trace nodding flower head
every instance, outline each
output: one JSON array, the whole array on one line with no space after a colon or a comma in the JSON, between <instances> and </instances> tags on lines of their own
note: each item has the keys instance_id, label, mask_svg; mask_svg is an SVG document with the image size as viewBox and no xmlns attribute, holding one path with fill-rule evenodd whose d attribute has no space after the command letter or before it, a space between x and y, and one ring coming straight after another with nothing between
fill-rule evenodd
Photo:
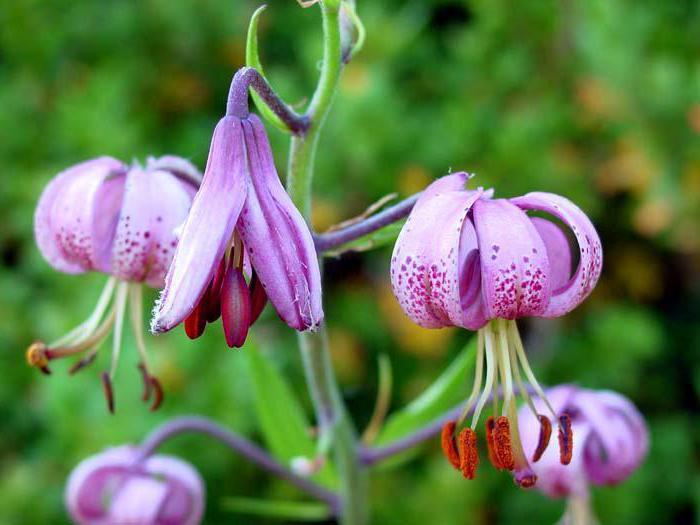
<instances>
[{"instance_id":1,"label":"nodding flower head","mask_svg":"<svg viewBox=\"0 0 700 525\"><path fill-rule=\"evenodd\" d=\"M443 434L443 447L452 464L468 478L474 478L477 463L475 429L485 404L500 382L503 390L503 406L499 415L497 396L493 396L493 416L487 420L486 432L490 461L498 468L512 471L516 482L523 487L532 487L537 479L522 449L516 416L515 389L531 404L522 373L539 396L543 394L529 366L514 319L528 316L557 317L571 311L591 293L601 273L602 250L599 238L591 222L577 206L561 196L538 192L511 199L493 199L493 190L467 190L466 183L472 176L462 172L440 178L430 185L419 198L397 240L391 262L391 279L394 292L405 313L416 323L427 328L458 326L478 331L476 375L473 390L458 421L446 425ZM570 461L572 442L570 421L565 415L555 421L559 428L561 463ZM537 415L541 425L543 451L547 446L552 428L548 417ZM578 257L564 232L554 219L569 229L577 245ZM456 435L457 429L473 410L472 425ZM577 257L579 262L574 270L572 263Z\"/></svg>"},{"instance_id":2,"label":"nodding flower head","mask_svg":"<svg viewBox=\"0 0 700 525\"><path fill-rule=\"evenodd\" d=\"M113 158L103 157L81 163L57 175L47 186L41 196L35 212L35 233L38 246L45 259L57 270L72 274L96 271L110 275L94 311L86 321L64 336L49 345L37 340L27 351L27 361L46 374L50 373L49 362L58 358L84 354L70 372L80 370L93 361L102 342L113 329L113 355L110 373L102 373L102 381L110 410L115 409L112 385L121 346L122 325L128 303L137 347L141 355L140 367L145 384L144 400L152 399L152 408L157 408L163 398L160 384L149 371L143 337L142 298L142 284L155 288L161 288L178 241L176 232L187 216L201 175L187 160L166 155L158 159L149 158L145 168L136 163L128 166Z\"/></svg>"},{"instance_id":3,"label":"nodding flower head","mask_svg":"<svg viewBox=\"0 0 700 525\"><path fill-rule=\"evenodd\" d=\"M615 392L590 390L571 385L562 385L547 390L547 396L556 415L568 414L577 442L570 464L566 466L561 465L550 450L544 451L541 460L532 467L539 477L538 489L552 498L586 496L588 485L614 485L624 480L638 468L646 456L649 444L648 430L641 414L627 398ZM523 446L526 451L533 452L538 449L539 423L527 407L522 407L519 413L519 422ZM544 410L543 401L535 400L535 410Z\"/></svg>"},{"instance_id":4,"label":"nodding flower head","mask_svg":"<svg viewBox=\"0 0 700 525\"><path fill-rule=\"evenodd\" d=\"M137 449L128 445L110 449L82 461L70 474L65 493L65 503L72 519L79 525L120 525L130 523L145 525L196 525L201 522L204 509L204 484L196 470L187 463L175 457L155 455L140 462Z\"/></svg>"},{"instance_id":5,"label":"nodding flower head","mask_svg":"<svg viewBox=\"0 0 700 525\"><path fill-rule=\"evenodd\" d=\"M154 333L165 332L183 322L188 336L194 339L202 334L207 324L221 317L227 344L231 347L239 347L243 345L250 327L262 311L268 298L283 321L299 331L316 328L322 319L320 272L312 236L303 218L283 188L275 168L271 150L263 124L254 114L240 116L229 103L229 109L214 130L208 161L201 187L196 195L162 293L154 312L151 328ZM246 279L245 261L252 267L250 278ZM237 89L233 78L232 93Z\"/></svg>"}]
</instances>

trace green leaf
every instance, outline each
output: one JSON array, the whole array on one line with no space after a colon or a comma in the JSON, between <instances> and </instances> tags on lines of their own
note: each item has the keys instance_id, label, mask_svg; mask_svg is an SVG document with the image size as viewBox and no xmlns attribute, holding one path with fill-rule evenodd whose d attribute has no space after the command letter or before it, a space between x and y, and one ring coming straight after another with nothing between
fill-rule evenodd
<instances>
[{"instance_id":1,"label":"green leaf","mask_svg":"<svg viewBox=\"0 0 700 525\"><path fill-rule=\"evenodd\" d=\"M377 445L386 444L409 434L429 423L466 398L468 382L472 375L474 364L474 353L476 346L475 336L465 347L459 355L432 385L416 399L390 417L376 441Z\"/></svg>"},{"instance_id":2,"label":"green leaf","mask_svg":"<svg viewBox=\"0 0 700 525\"><path fill-rule=\"evenodd\" d=\"M224 510L242 514L275 518L286 520L305 521L325 521L330 519L330 513L328 507L322 503L308 502L262 500L250 498L237 497L230 497L222 499L221 504Z\"/></svg>"},{"instance_id":3,"label":"green leaf","mask_svg":"<svg viewBox=\"0 0 700 525\"><path fill-rule=\"evenodd\" d=\"M258 29L258 20L263 11L265 10L266 6L262 4L253 14L250 21L247 35L246 46L246 65L254 68L264 77L265 77L262 65L259 58L257 33ZM289 132L289 130L279 117L270 109L254 90L251 90L252 97L255 104L261 114L268 122L282 131Z\"/></svg>"},{"instance_id":4,"label":"green leaf","mask_svg":"<svg viewBox=\"0 0 700 525\"><path fill-rule=\"evenodd\" d=\"M323 254L327 257L335 257L347 252L363 252L394 244L396 241L403 225L403 221L392 223L380 229L342 245L333 250L328 251Z\"/></svg>"},{"instance_id":5,"label":"green leaf","mask_svg":"<svg viewBox=\"0 0 700 525\"><path fill-rule=\"evenodd\" d=\"M310 425L300 404L285 380L269 358L255 348L247 348L244 352L255 393L255 404L258 418L265 442L273 455L287 466L294 457L303 456L309 458L315 457L317 450L316 445L309 432ZM333 486L336 480L332 468L328 463L313 478L318 482L328 486Z\"/></svg>"}]
</instances>

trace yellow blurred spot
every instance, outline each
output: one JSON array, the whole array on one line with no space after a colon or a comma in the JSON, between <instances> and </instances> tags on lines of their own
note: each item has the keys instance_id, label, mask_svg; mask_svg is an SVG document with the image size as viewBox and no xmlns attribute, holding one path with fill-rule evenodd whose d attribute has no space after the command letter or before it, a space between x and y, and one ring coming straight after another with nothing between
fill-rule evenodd
<instances>
[{"instance_id":1,"label":"yellow blurred spot","mask_svg":"<svg viewBox=\"0 0 700 525\"><path fill-rule=\"evenodd\" d=\"M353 96L360 96L366 93L370 84L370 74L366 66L358 62L351 62L345 69L341 82L341 89L346 93Z\"/></svg>"},{"instance_id":2,"label":"yellow blurred spot","mask_svg":"<svg viewBox=\"0 0 700 525\"><path fill-rule=\"evenodd\" d=\"M240 67L241 65L245 63L245 49L244 44L245 40L237 38L235 38L225 44L221 50L223 60L228 64L236 68Z\"/></svg>"},{"instance_id":3,"label":"yellow blurred spot","mask_svg":"<svg viewBox=\"0 0 700 525\"><path fill-rule=\"evenodd\" d=\"M407 352L420 357L439 357L444 355L455 330L451 328L437 329L425 329L412 322L404 313L394 295L389 282L385 281L380 286L378 291L380 311L392 335L398 342L400 349Z\"/></svg>"},{"instance_id":4,"label":"yellow blurred spot","mask_svg":"<svg viewBox=\"0 0 700 525\"><path fill-rule=\"evenodd\" d=\"M411 195L423 190L433 181L433 177L431 175L424 167L417 165L408 165L399 173L398 182L398 192L404 195Z\"/></svg>"},{"instance_id":5,"label":"yellow blurred spot","mask_svg":"<svg viewBox=\"0 0 700 525\"><path fill-rule=\"evenodd\" d=\"M205 105L210 95L208 87L200 78L186 71L173 71L165 75L161 84L158 102L162 111L171 112L191 111L199 108Z\"/></svg>"},{"instance_id":6,"label":"yellow blurred spot","mask_svg":"<svg viewBox=\"0 0 700 525\"><path fill-rule=\"evenodd\" d=\"M653 253L638 246L627 245L615 249L608 257L608 266L609 270L617 284L621 285L630 296L637 300L652 300L657 298L662 294L661 267L659 261L655 258Z\"/></svg>"},{"instance_id":7,"label":"yellow blurred spot","mask_svg":"<svg viewBox=\"0 0 700 525\"><path fill-rule=\"evenodd\" d=\"M658 170L643 148L631 137L618 141L615 153L599 167L595 176L595 183L600 191L607 194L613 194L627 191L637 195L644 194L657 174Z\"/></svg>"},{"instance_id":8,"label":"yellow blurred spot","mask_svg":"<svg viewBox=\"0 0 700 525\"><path fill-rule=\"evenodd\" d=\"M687 111L687 119L689 127L696 133L700 134L700 104L695 104Z\"/></svg>"},{"instance_id":9,"label":"yellow blurred spot","mask_svg":"<svg viewBox=\"0 0 700 525\"><path fill-rule=\"evenodd\" d=\"M689 218L681 222L675 230L673 236L672 241L677 250L683 253L690 254L698 254L700 251L700 233L697 221Z\"/></svg>"},{"instance_id":10,"label":"yellow blurred spot","mask_svg":"<svg viewBox=\"0 0 700 525\"><path fill-rule=\"evenodd\" d=\"M659 234L668 228L673 218L673 206L666 200L661 198L657 198L643 203L638 207L633 216L633 225L636 231L643 235L651 237Z\"/></svg>"},{"instance_id":11,"label":"yellow blurred spot","mask_svg":"<svg viewBox=\"0 0 700 525\"><path fill-rule=\"evenodd\" d=\"M685 192L687 197L694 198L700 197L700 165L696 162L689 162L683 171L682 180L683 191Z\"/></svg>"},{"instance_id":12,"label":"yellow blurred spot","mask_svg":"<svg viewBox=\"0 0 700 525\"><path fill-rule=\"evenodd\" d=\"M319 197L313 200L311 216L311 222L315 230L321 232L325 231L333 225L336 224L342 220L339 213L339 206L333 201Z\"/></svg>"},{"instance_id":13,"label":"yellow blurred spot","mask_svg":"<svg viewBox=\"0 0 700 525\"><path fill-rule=\"evenodd\" d=\"M620 97L603 79L592 77L585 77L578 80L575 90L575 94L576 100L583 112L584 117L596 119L603 119L612 118L616 116L621 112L622 104Z\"/></svg>"},{"instance_id":14,"label":"yellow blurred spot","mask_svg":"<svg viewBox=\"0 0 700 525\"><path fill-rule=\"evenodd\" d=\"M365 353L359 340L353 332L341 327L329 327L329 336L331 351L331 355L334 367L341 383L346 384L358 383L363 381L366 373L366 362Z\"/></svg>"}]
</instances>

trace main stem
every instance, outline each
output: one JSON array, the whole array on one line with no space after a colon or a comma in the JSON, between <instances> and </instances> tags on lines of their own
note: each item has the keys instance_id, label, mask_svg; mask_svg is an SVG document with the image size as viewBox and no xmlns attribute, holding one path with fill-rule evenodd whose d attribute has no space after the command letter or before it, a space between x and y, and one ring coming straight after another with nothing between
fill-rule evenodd
<instances>
[{"instance_id":1,"label":"main stem","mask_svg":"<svg viewBox=\"0 0 700 525\"><path fill-rule=\"evenodd\" d=\"M341 501L340 524L345 525L364 525L367 521L367 500L365 474L358 457L358 438L352 423L349 418L340 393L332 366L325 327L321 326L316 333L299 333L299 341L304 369L322 438L330 437L333 454L341 484L340 491ZM315 156L320 132L336 91L342 66L339 15L338 7L322 1L321 8L323 20L324 48L323 64L319 82L308 109L309 127L305 134L291 137L288 169L287 190L294 203L308 221L311 209L311 188Z\"/></svg>"}]
</instances>

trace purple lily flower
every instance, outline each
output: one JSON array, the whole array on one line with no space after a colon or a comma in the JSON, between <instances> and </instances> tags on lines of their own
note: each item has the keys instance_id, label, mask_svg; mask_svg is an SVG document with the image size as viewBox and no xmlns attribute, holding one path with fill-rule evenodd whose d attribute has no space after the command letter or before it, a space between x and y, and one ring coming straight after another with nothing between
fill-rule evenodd
<instances>
[{"instance_id":1,"label":"purple lily flower","mask_svg":"<svg viewBox=\"0 0 700 525\"><path fill-rule=\"evenodd\" d=\"M518 433L515 400L515 387L529 403L529 395L522 379L522 372L540 396L544 395L529 366L514 319L528 316L555 317L570 312L589 295L600 276L602 264L602 247L594 226L578 207L559 195L537 192L510 199L493 199L493 190L466 190L470 175L460 172L437 179L420 196L397 240L391 262L391 279L394 292L405 313L416 323L427 328L458 326L478 331L476 375L472 392L458 421L447 423L443 433L443 448L451 463L470 479L474 477L477 461L475 429L487 399L500 380L504 391L502 413L498 416L498 402L494 403L494 415L487 420L486 430L490 461L499 469L511 470L517 483L524 487L534 486L537 478L524 454ZM556 419L559 426L561 463L570 462L572 438L570 421L564 417ZM569 228L579 247L573 248L559 226L547 218L527 215L532 211L541 212L560 221ZM545 449L552 429L548 419L540 416ZM474 408L472 424L455 436L455 432ZM577 268L573 269L574 248L579 252Z\"/></svg>"},{"instance_id":2,"label":"purple lily flower","mask_svg":"<svg viewBox=\"0 0 700 525\"><path fill-rule=\"evenodd\" d=\"M215 128L203 181L195 198L160 299L155 309L151 329L154 333L165 332L184 322L187 335L194 339L203 333L207 322L214 322L221 316L227 344L232 347L242 347L249 328L258 317L268 298L283 321L296 330L316 329L322 319L320 272L312 237L309 228L285 191L278 177L264 126L256 115L237 116L230 106ZM248 258L252 267L250 280L246 283L244 263Z\"/></svg>"},{"instance_id":3,"label":"purple lily flower","mask_svg":"<svg viewBox=\"0 0 700 525\"><path fill-rule=\"evenodd\" d=\"M53 343L34 342L27 351L27 361L48 375L50 361L63 357L87 354L70 369L72 373L91 363L95 358L101 342L113 331L113 353L110 374L102 373L102 379L110 410L114 404L112 386L121 347L122 327L126 309L129 304L132 325L141 359L140 367L145 385L144 401L153 397L152 409L156 409L162 399L162 388L149 370L143 337L142 284L155 288L161 288L177 244L176 229L186 220L201 174L185 159L167 156L158 159L149 158L145 168L136 164L128 166L113 158L103 157L83 162L57 175L47 186L41 196L35 212L35 234L39 250L52 267L64 273L75 274L96 271L110 275L94 311L85 322Z\"/></svg>"},{"instance_id":4,"label":"purple lily flower","mask_svg":"<svg viewBox=\"0 0 700 525\"><path fill-rule=\"evenodd\" d=\"M176 457L161 455L152 456L140 463L136 463L138 451L135 447L122 446L107 450L84 460L71 472L65 492L65 503L72 519L78 525L121 525L130 523L144 525L196 525L201 522L204 510L204 483L195 469L187 463Z\"/></svg>"}]
</instances>

